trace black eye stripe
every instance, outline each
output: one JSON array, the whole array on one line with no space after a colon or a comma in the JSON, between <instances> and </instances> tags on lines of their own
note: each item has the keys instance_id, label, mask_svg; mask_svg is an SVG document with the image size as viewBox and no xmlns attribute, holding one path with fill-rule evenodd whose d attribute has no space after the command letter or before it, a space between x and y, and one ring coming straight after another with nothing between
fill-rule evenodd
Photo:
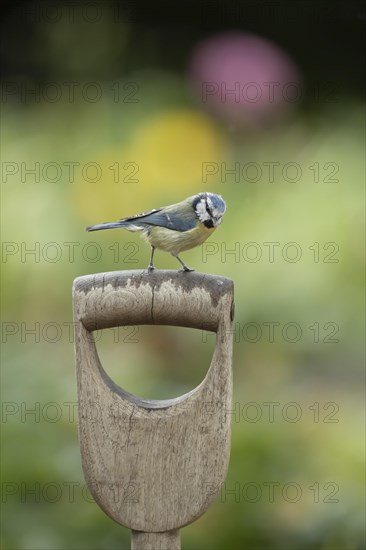
<instances>
[{"instance_id":1,"label":"black eye stripe","mask_svg":"<svg viewBox=\"0 0 366 550\"><path fill-rule=\"evenodd\" d=\"M206 211L212 218L212 213L206 201Z\"/></svg>"}]
</instances>

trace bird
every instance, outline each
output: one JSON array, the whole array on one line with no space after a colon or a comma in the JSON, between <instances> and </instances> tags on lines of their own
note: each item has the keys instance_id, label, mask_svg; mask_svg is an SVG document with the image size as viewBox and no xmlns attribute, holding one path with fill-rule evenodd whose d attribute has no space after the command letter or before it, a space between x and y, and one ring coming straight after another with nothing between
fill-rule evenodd
<instances>
[{"instance_id":1,"label":"bird","mask_svg":"<svg viewBox=\"0 0 366 550\"><path fill-rule=\"evenodd\" d=\"M168 252L180 262L184 272L195 271L185 264L179 256L180 252L190 249L202 244L215 230L221 224L226 208L226 203L220 195L208 192L201 192L178 203L155 209L129 217L123 218L115 222L107 222L86 227L87 232L102 230L122 228L135 232L142 232L142 237L151 245L151 255L148 267L149 273L155 269L153 261L155 249L159 249Z\"/></svg>"}]
</instances>

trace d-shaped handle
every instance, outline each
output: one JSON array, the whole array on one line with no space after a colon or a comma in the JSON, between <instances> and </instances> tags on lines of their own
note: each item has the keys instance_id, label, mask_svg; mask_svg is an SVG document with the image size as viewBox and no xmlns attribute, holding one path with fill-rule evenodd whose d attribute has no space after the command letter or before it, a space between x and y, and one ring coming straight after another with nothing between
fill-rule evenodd
<instances>
[{"instance_id":1,"label":"d-shaped handle","mask_svg":"<svg viewBox=\"0 0 366 550\"><path fill-rule=\"evenodd\" d=\"M230 415L232 391L231 367L232 351L233 283L229 279L198 273L183 273L159 270L155 272L131 271L105 273L76 278L73 290L79 409L79 430L83 469L88 486L98 504L109 516L132 530L134 547L157 548L160 540L172 550L179 547L179 528L197 519L207 508L218 492L226 474L230 449ZM204 380L192 391L175 399L160 401L143 400L126 392L112 381L101 365L91 332L98 329L141 324L174 325L216 332L216 344L210 367ZM88 418L87 411L93 406L97 413Z\"/></svg>"}]
</instances>

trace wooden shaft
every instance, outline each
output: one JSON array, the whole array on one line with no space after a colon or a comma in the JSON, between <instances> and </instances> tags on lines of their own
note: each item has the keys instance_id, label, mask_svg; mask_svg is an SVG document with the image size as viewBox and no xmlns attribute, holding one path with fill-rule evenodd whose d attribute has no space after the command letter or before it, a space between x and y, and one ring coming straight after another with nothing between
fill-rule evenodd
<instances>
[{"instance_id":1,"label":"wooden shaft","mask_svg":"<svg viewBox=\"0 0 366 550\"><path fill-rule=\"evenodd\" d=\"M160 533L149 533L132 530L131 535L131 550L181 550L180 537L180 533L179 529Z\"/></svg>"}]
</instances>

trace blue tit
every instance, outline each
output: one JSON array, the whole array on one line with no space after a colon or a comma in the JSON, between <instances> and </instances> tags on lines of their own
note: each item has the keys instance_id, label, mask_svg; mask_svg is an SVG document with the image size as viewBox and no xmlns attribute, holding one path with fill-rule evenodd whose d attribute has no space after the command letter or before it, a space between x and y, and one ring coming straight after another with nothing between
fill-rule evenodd
<instances>
[{"instance_id":1,"label":"blue tit","mask_svg":"<svg viewBox=\"0 0 366 550\"><path fill-rule=\"evenodd\" d=\"M148 271L154 270L153 260L155 249L159 249L171 253L181 264L184 271L193 271L177 256L181 252L202 244L214 231L221 222L227 206L221 196L208 192L202 192L178 203L133 216L122 219L116 222L104 223L87 227L86 231L94 231L108 229L122 228L132 231L142 232L142 236L151 246L151 257Z\"/></svg>"}]
</instances>

